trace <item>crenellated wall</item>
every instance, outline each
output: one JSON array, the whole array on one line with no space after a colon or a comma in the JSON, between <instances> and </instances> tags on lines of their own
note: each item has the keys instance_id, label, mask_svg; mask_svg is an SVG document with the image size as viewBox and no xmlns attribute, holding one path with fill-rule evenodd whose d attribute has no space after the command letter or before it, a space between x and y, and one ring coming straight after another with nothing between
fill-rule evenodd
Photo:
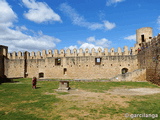
<instances>
[{"instance_id":1,"label":"crenellated wall","mask_svg":"<svg viewBox=\"0 0 160 120\"><path fill-rule=\"evenodd\" d=\"M55 49L53 53L50 49L47 53L44 49L42 52L38 51L37 53L33 52L29 53L30 52L23 52L25 53L20 52L16 53L17 52L10 53L8 54L7 67L7 76L10 77L34 77L32 76L40 77L40 73L44 74L43 77L46 78L52 78L73 79L89 79L106 78L110 78L118 74L121 74L123 68L127 68L130 72L138 68L137 61L137 57L134 53L129 50L127 46L125 46L123 50L119 47L116 52L114 48L110 48L110 52L106 47L103 51L100 47L97 51L93 48L90 52L89 49L84 49L86 50L81 49L77 50L78 49L74 49L71 51L70 49L64 50L63 49L59 51ZM56 63L58 59L61 61L60 65L55 65L58 63ZM100 64L99 62L97 66L96 59L100 59ZM130 48L133 50L134 51L134 48ZM16 72L14 72L15 70L16 68Z\"/></svg>"},{"instance_id":2,"label":"crenellated wall","mask_svg":"<svg viewBox=\"0 0 160 120\"><path fill-rule=\"evenodd\" d=\"M88 48L84 50L82 48L78 50L77 49L73 49L72 51L69 49L66 50L66 51L62 49L59 51L55 49L54 52L54 54L52 50L47 50L49 51L44 50L41 52L39 51L35 53L36 52L30 52L32 53L27 52L27 59L44 59L48 57L69 57L82 56L86 57L84 56L113 56L130 55L131 53L131 48L134 51L135 51L134 48L135 47L131 47L129 51L127 46L124 46L123 51L121 51L123 50L119 47L116 52L114 48L109 49L111 50L109 51L106 47L103 51L101 48L98 48L97 52L94 48L91 49L91 53ZM17 53L15 52L11 53L8 53L8 59L24 59L24 53L20 52ZM135 55L135 52L134 53L133 51L132 55Z\"/></svg>"}]
</instances>

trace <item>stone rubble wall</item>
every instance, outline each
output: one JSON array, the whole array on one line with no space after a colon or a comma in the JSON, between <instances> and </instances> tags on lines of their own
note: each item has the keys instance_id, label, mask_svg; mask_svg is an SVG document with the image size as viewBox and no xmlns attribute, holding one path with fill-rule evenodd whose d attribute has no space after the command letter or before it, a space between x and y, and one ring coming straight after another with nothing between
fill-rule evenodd
<instances>
[{"instance_id":1,"label":"stone rubble wall","mask_svg":"<svg viewBox=\"0 0 160 120\"><path fill-rule=\"evenodd\" d=\"M157 35L159 36L155 36L152 40L151 42L145 43L142 44L141 50L138 54L137 56L138 60L139 68L144 69L146 69L146 80L149 81L150 81L156 84L160 85L160 34Z\"/></svg>"}]
</instances>

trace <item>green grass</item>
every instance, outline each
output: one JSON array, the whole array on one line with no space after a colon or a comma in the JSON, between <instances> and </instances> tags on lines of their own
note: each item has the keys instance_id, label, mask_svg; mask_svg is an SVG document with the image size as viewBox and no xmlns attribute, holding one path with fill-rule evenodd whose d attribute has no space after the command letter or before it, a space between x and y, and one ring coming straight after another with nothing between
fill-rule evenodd
<instances>
[{"instance_id":1,"label":"green grass","mask_svg":"<svg viewBox=\"0 0 160 120\"><path fill-rule=\"evenodd\" d=\"M107 98L99 99L100 103L97 103L96 98L93 102L94 97L90 98L84 99L75 95L72 96L65 92L56 92L53 90L58 88L59 82L57 81L38 81L37 89L32 89L31 83L31 79L15 79L19 82L6 83L0 84L0 120L66 120L70 119L85 120L89 120L106 119L109 115L110 119L128 119L124 117L124 113L135 114L140 114L144 113L149 114L157 114L160 116L160 101L159 103L160 94L153 95L139 96L129 96L107 95L114 100L107 100ZM132 88L146 87L149 88L159 88L159 87L150 83L146 82L70 82L70 87L72 88L85 90L102 94L105 94L105 91L115 87ZM117 103L119 99L120 100L129 105L127 107L123 107L123 106ZM146 120L146 119L150 120L152 118L136 118L139 119ZM160 117L155 119L156 120L160 119ZM52 93L54 94L47 94Z\"/></svg>"},{"instance_id":2,"label":"green grass","mask_svg":"<svg viewBox=\"0 0 160 120\"><path fill-rule=\"evenodd\" d=\"M158 114L159 116L159 118L155 118L154 120L159 120L160 118L160 111L159 106L160 108L160 102L158 102L158 98L160 98L160 94L157 94L155 95L139 96L135 96L134 99L133 99L127 103L131 104L129 105L131 106L127 108L127 111L130 111L130 113L135 114L141 113L141 114L145 113L146 114ZM152 118L142 118L142 120L149 120Z\"/></svg>"},{"instance_id":3,"label":"green grass","mask_svg":"<svg viewBox=\"0 0 160 120\"><path fill-rule=\"evenodd\" d=\"M146 87L151 88L158 88L158 86L147 82L70 82L70 86L72 86L74 88L82 89L91 91L96 92L102 92L110 89L115 87L119 87L132 88Z\"/></svg>"}]
</instances>

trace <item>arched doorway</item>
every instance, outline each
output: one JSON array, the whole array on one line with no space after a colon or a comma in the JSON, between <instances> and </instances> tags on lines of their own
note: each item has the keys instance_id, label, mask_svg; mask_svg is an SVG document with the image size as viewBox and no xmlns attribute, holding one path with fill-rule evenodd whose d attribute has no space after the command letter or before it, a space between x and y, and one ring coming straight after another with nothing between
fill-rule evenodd
<instances>
[{"instance_id":1,"label":"arched doorway","mask_svg":"<svg viewBox=\"0 0 160 120\"><path fill-rule=\"evenodd\" d=\"M128 72L128 69L127 68L123 68L121 71L123 75L124 74Z\"/></svg>"},{"instance_id":2,"label":"arched doorway","mask_svg":"<svg viewBox=\"0 0 160 120\"><path fill-rule=\"evenodd\" d=\"M39 78L43 78L44 77L44 73L42 72L40 73L39 74Z\"/></svg>"}]
</instances>

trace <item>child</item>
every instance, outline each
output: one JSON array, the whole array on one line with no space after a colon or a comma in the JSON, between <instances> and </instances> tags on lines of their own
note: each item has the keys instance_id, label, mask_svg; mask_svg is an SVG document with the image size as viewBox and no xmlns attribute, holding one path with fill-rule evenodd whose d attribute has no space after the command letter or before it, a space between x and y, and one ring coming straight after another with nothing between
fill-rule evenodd
<instances>
[{"instance_id":1,"label":"child","mask_svg":"<svg viewBox=\"0 0 160 120\"><path fill-rule=\"evenodd\" d=\"M33 77L32 82L32 88L35 89L36 89L36 85L37 79L36 77Z\"/></svg>"}]
</instances>

